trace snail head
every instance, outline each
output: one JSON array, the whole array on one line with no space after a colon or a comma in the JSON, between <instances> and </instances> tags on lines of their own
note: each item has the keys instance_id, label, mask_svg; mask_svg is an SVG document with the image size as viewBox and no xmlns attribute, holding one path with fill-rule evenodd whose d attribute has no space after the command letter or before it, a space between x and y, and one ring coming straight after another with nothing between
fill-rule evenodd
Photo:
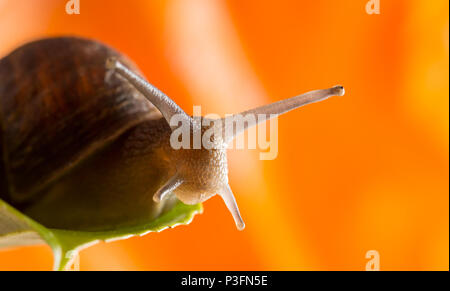
<instances>
[{"instance_id":1,"label":"snail head","mask_svg":"<svg viewBox=\"0 0 450 291\"><path fill-rule=\"evenodd\" d=\"M312 91L304 94L223 118L212 119L198 116L191 117L187 114L169 97L138 75L134 73L113 57L106 61L106 68L110 71L119 75L127 80L155 106L156 106L170 126L172 132L171 137L171 145L175 149L176 173L153 196L154 202L159 202L172 192L183 202L187 204L194 204L202 202L217 194L221 196L234 219L238 229L242 230L245 226L234 196L228 182L227 145L237 136L247 129L272 118L304 105L324 100L332 96L343 96L345 92L343 86L335 86L327 89ZM246 118L247 122L239 127L235 126L237 116L249 116L254 118ZM181 143L179 137L183 137Z\"/></svg>"}]
</instances>

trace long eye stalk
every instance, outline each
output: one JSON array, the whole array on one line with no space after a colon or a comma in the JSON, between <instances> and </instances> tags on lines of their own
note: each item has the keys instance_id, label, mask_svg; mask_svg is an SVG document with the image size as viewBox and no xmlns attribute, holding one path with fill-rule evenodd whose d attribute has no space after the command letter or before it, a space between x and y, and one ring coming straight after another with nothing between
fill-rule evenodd
<instances>
[{"instance_id":1,"label":"long eye stalk","mask_svg":"<svg viewBox=\"0 0 450 291\"><path fill-rule=\"evenodd\" d=\"M318 102L327 99L332 96L343 96L345 93L344 87L339 85L331 88L313 91L287 99L245 111L241 113L227 117L222 119L222 124L226 125L221 129L223 130L226 142L230 142L234 138L241 133L250 128L273 117L281 115L292 110L308 104ZM235 119L237 115L244 117L248 115L253 115L253 118L246 119L247 121L242 128L238 128L234 131L229 132L225 132L225 128L234 128Z\"/></svg>"},{"instance_id":2,"label":"long eye stalk","mask_svg":"<svg viewBox=\"0 0 450 291\"><path fill-rule=\"evenodd\" d=\"M155 106L156 106L161 113L169 124L170 126L170 121L173 116L178 114L190 122L192 122L192 120L174 101L161 91L157 88L135 73L130 70L115 58L109 58L106 62L106 69L116 72L127 80L142 94ZM178 126L171 126L173 131Z\"/></svg>"}]
</instances>

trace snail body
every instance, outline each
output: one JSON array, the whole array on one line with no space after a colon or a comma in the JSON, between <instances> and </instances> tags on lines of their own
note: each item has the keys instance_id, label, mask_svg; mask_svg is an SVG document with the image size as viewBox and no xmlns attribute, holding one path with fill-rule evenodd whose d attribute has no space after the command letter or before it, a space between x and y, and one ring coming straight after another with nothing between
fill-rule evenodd
<instances>
[{"instance_id":1,"label":"snail body","mask_svg":"<svg viewBox=\"0 0 450 291\"><path fill-rule=\"evenodd\" d=\"M130 60L114 50L96 41L67 37L46 39L24 45L0 60L0 150L2 154L0 161L0 198L47 227L76 230L105 230L123 225L132 225L155 218L175 203L177 198L188 205L205 201L217 193L221 196L232 214L239 229L243 229L244 225L228 182L228 169L226 155L226 145L238 132L226 135L222 125L233 121L224 118L218 126L215 122L205 126L186 114L175 102L145 80ZM250 114L278 115L308 103L319 101L334 95L343 95L343 87L337 86L329 89L319 90L244 112ZM187 148L175 149L170 142L172 133L179 127L170 120L175 116L188 123L191 135L196 131L204 132L212 127L222 134L211 135L212 148ZM257 124L247 124L246 128Z\"/></svg>"}]
</instances>

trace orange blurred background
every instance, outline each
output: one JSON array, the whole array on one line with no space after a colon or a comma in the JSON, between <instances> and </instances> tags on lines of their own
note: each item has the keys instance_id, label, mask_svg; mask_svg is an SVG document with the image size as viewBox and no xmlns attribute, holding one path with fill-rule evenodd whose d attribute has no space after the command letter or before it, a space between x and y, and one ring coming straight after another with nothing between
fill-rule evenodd
<instances>
[{"instance_id":1,"label":"orange blurred background","mask_svg":"<svg viewBox=\"0 0 450 291\"><path fill-rule=\"evenodd\" d=\"M230 182L247 226L243 232L237 231L231 217L218 196L204 203L205 210L189 225L137 238L97 245L81 252L81 270L365 270L367 250L378 250L382 270L449 270L449 1L381 0L381 15L368 15L365 10L366 0L324 1L241 1L184 0L154 1L143 0L123 1L81 0L81 15L65 14L66 0L0 0L0 57L27 41L44 37L70 34L98 39L120 50L136 62L150 81L165 92L190 113L193 105L202 105L203 113L233 113L316 89L341 84L348 90L345 97L335 98L297 110L279 118L279 155L274 161L260 161L258 150L236 150L229 153ZM52 252L45 245L0 251L0 270L51 270Z\"/></svg>"}]
</instances>

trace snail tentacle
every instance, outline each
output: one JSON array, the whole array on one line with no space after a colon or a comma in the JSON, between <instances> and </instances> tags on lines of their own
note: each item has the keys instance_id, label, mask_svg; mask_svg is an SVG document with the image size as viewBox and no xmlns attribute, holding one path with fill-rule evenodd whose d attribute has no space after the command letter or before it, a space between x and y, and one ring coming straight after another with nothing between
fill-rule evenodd
<instances>
[{"instance_id":1,"label":"snail tentacle","mask_svg":"<svg viewBox=\"0 0 450 291\"><path fill-rule=\"evenodd\" d=\"M225 132L225 128L233 128L233 125L236 115L228 116L222 119L222 123L226 126L222 128L224 137L226 142L230 142L234 138L246 130L260 123L285 113L292 110L308 104L318 102L327 99L332 96L344 96L345 91L343 86L338 85L327 89L311 91L307 93L266 105L242 112L243 113L236 114L242 116L254 115L254 118L247 119L247 121L242 128L237 128L236 131Z\"/></svg>"},{"instance_id":2,"label":"snail tentacle","mask_svg":"<svg viewBox=\"0 0 450 291\"><path fill-rule=\"evenodd\" d=\"M183 183L183 180L177 175L175 175L170 179L154 194L153 199L153 200L158 203L162 201L166 196L170 194Z\"/></svg>"},{"instance_id":3,"label":"snail tentacle","mask_svg":"<svg viewBox=\"0 0 450 291\"><path fill-rule=\"evenodd\" d=\"M228 209L232 215L235 221L238 230L242 230L245 228L245 224L240 214L240 212L234 196L231 189L229 185L226 185L218 194L221 196L225 203Z\"/></svg>"},{"instance_id":4,"label":"snail tentacle","mask_svg":"<svg viewBox=\"0 0 450 291\"><path fill-rule=\"evenodd\" d=\"M108 58L106 61L106 68L110 71L115 72L126 79L129 82L142 94L154 105L155 105L162 114L171 127L173 131L177 126L170 125L170 121L173 116L178 115L190 122L192 122L192 118L185 113L182 108L177 105L174 101L161 91L157 88L148 82L146 80L123 65L121 62L114 58Z\"/></svg>"}]
</instances>

